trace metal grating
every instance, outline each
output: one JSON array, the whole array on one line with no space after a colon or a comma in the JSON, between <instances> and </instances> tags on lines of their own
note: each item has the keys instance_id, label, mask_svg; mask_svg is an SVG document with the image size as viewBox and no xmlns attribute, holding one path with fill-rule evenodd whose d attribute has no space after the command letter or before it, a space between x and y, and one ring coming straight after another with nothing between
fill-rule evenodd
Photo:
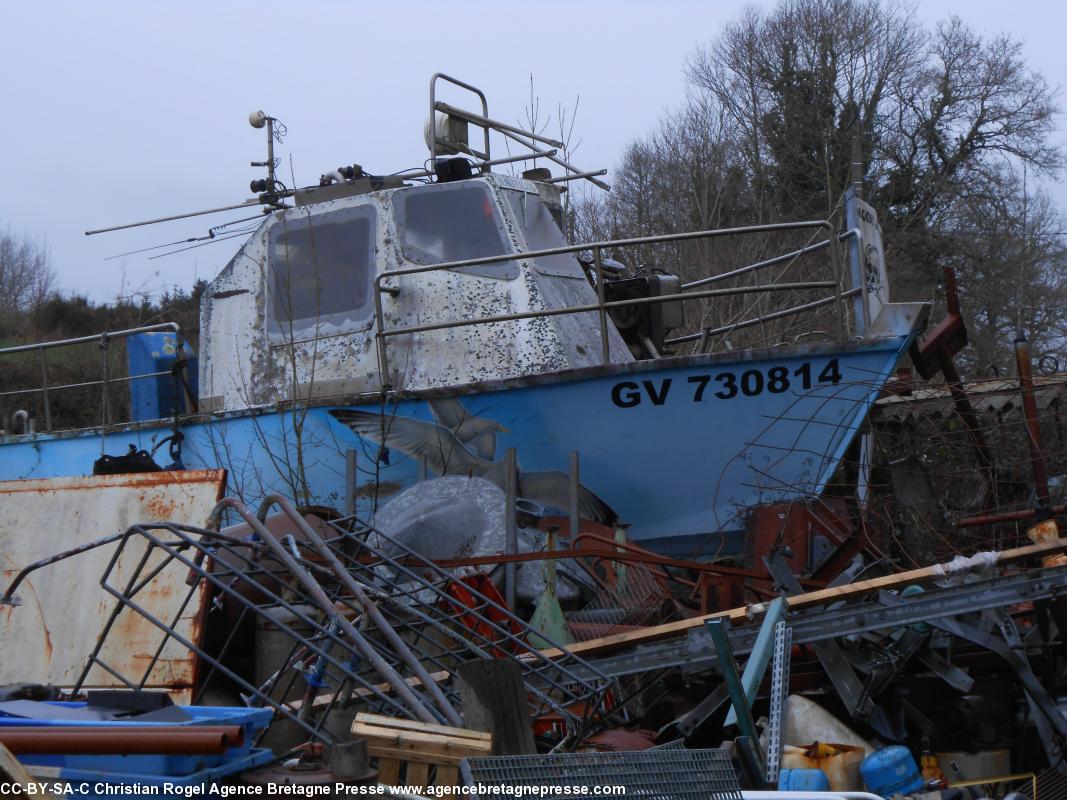
<instances>
[{"instance_id":1,"label":"metal grating","mask_svg":"<svg viewBox=\"0 0 1067 800\"><path fill-rule=\"evenodd\" d=\"M601 589L586 607L570 615L568 619L568 628L577 642L597 638L610 632L613 627L640 627L653 625L665 620L665 601L670 601L670 594L650 570L639 564L617 565L613 567L617 574L615 580Z\"/></svg>"},{"instance_id":2,"label":"metal grating","mask_svg":"<svg viewBox=\"0 0 1067 800\"><path fill-rule=\"evenodd\" d=\"M531 641L532 628L503 605L492 584L467 582L354 519L314 529L284 498L273 496L261 506L258 517L229 497L216 505L215 520L229 507L241 516L256 535L241 539L224 532L173 523L136 524L116 538L119 545L100 579L100 586L117 601L75 685L77 691L93 669L102 669L130 688L149 687L169 648L193 653L203 668L199 691L217 687L240 692L249 705L272 707L312 737L331 743L328 718L339 707L451 726L461 724L459 688L453 678L456 665L474 659L508 659L520 667L532 716L541 735L578 742L600 724L612 681L567 650L547 657ZM150 659L116 663L104 646L113 628L130 612L150 622L142 646ZM279 663L272 675L251 677L239 670L248 643L238 633L263 626L276 635ZM204 613L213 622L218 642L182 634L178 623L203 593L211 598ZM148 602L161 585L181 587L173 615L159 616ZM262 522L273 504L279 507L292 534L278 536ZM137 554L132 569L118 571L119 555L133 549ZM73 557L80 549L56 558Z\"/></svg>"},{"instance_id":3,"label":"metal grating","mask_svg":"<svg viewBox=\"0 0 1067 800\"><path fill-rule=\"evenodd\" d=\"M540 787L539 797L602 798L604 794L594 794L594 787L625 787L619 796L669 800L706 800L713 798L740 800L742 796L729 753L721 749L654 749L638 752L587 752L526 756L497 756L464 760L462 770L467 785L485 787ZM542 793L546 787L559 787L559 793Z\"/></svg>"}]
</instances>

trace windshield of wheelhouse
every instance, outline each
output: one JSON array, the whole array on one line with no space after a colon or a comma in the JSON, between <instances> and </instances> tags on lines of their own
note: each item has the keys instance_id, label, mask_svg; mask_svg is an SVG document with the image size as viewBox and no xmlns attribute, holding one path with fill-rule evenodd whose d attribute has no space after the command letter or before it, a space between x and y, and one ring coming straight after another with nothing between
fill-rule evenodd
<instances>
[{"instance_id":1,"label":"windshield of wheelhouse","mask_svg":"<svg viewBox=\"0 0 1067 800\"><path fill-rule=\"evenodd\" d=\"M302 209L285 217L271 229L268 239L269 259L269 295L268 331L273 334L300 338L353 331L366 325L372 315L373 305L370 301L376 225L376 215L373 207L365 205L327 213L310 213Z\"/></svg>"},{"instance_id":2,"label":"windshield of wheelhouse","mask_svg":"<svg viewBox=\"0 0 1067 800\"><path fill-rule=\"evenodd\" d=\"M485 184L477 182L460 182L449 184L436 184L399 191L393 195L394 216L401 239L404 259L414 264L431 265L501 255L512 251L493 195ZM513 261L457 268L459 272L492 278L511 279L518 275L518 265Z\"/></svg>"}]
</instances>

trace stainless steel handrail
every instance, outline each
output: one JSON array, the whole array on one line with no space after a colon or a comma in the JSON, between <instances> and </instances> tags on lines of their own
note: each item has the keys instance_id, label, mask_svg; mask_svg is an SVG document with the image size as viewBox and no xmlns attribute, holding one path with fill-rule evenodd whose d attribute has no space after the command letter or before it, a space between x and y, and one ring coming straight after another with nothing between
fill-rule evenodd
<instances>
[{"instance_id":1,"label":"stainless steel handrail","mask_svg":"<svg viewBox=\"0 0 1067 800\"><path fill-rule=\"evenodd\" d=\"M151 325L72 338L0 348L0 356L36 351L41 354L41 387L0 392L0 397L41 392L45 415L45 432L51 433L53 429L50 398L50 392L92 386L102 386L102 397L103 421L105 425L109 424L110 410L109 389L111 383L147 379L170 374L166 372L154 372L131 376L110 377L106 355L104 363L104 377L100 380L54 386L49 386L47 360L44 352L49 349L97 342L105 352L112 340L126 338L137 334L165 331L174 332L179 343L184 341L180 324L172 322Z\"/></svg>"},{"instance_id":2,"label":"stainless steel handrail","mask_svg":"<svg viewBox=\"0 0 1067 800\"><path fill-rule=\"evenodd\" d=\"M380 273L374 280L374 294L378 359L383 385L391 385L386 340L391 336L533 318L592 312L599 313L603 363L609 362L609 331L607 325L607 311L612 308L756 292L789 291L801 289L830 288L835 289L833 297L817 304L837 304L838 334L843 337L845 311L843 303L846 296L842 288L843 275L839 239L830 220L807 220L802 221L706 230L586 243L412 267ZM827 240L714 278L719 280L829 247L833 280L767 285L703 291L606 302L603 290L602 250L729 236L806 229L822 229L827 231ZM498 315L386 329L382 294L398 296L400 288L384 285L383 281L389 278L518 260L577 253L593 251L597 280L597 303L585 305ZM685 285L689 287L709 282L705 280ZM801 310L816 306L807 304L796 309Z\"/></svg>"}]
</instances>

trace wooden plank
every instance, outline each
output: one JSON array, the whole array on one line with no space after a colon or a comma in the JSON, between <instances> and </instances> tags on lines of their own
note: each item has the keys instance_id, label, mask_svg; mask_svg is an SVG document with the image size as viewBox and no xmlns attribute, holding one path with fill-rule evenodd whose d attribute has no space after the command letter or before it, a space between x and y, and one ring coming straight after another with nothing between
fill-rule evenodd
<instances>
[{"instance_id":1,"label":"wooden plank","mask_svg":"<svg viewBox=\"0 0 1067 800\"><path fill-rule=\"evenodd\" d=\"M491 742L465 743L454 740L446 740L435 737L436 741L424 737L412 738L405 735L392 737L369 734L363 731L354 731L352 735L368 740L368 751L373 754L382 749L388 749L407 752L416 752L430 756L447 756L459 758L490 755L492 751Z\"/></svg>"},{"instance_id":2,"label":"wooden plank","mask_svg":"<svg viewBox=\"0 0 1067 800\"><path fill-rule=\"evenodd\" d=\"M425 788L428 784L430 764L426 762L413 762L408 764L406 773L405 784L414 787Z\"/></svg>"},{"instance_id":3,"label":"wooden plank","mask_svg":"<svg viewBox=\"0 0 1067 800\"><path fill-rule=\"evenodd\" d=\"M379 760L377 781L381 784L389 786L393 786L398 785L400 778L401 761L395 758L381 757Z\"/></svg>"},{"instance_id":4,"label":"wooden plank","mask_svg":"<svg viewBox=\"0 0 1067 800\"><path fill-rule=\"evenodd\" d=\"M409 731L420 733L437 734L458 738L486 741L491 741L491 733L462 728L433 724L362 712L356 715L353 725L353 731L356 724L362 724L368 727L379 727L389 729Z\"/></svg>"},{"instance_id":5,"label":"wooden plank","mask_svg":"<svg viewBox=\"0 0 1067 800\"><path fill-rule=\"evenodd\" d=\"M760 610L766 603L753 606L741 607L646 628L633 632L622 633L569 645L567 649L572 654L598 653L682 634L691 629L703 627L706 620L727 617L733 622L741 623L751 621L753 610ZM944 564L926 567L831 588L827 588L788 597L789 608L795 609L849 598L883 589L895 588L911 584L928 582L945 577ZM1016 548L996 553L996 564L1002 566L1033 558L1067 551L1067 539L1060 539L1053 542ZM555 647L539 651L542 655L549 658L558 658L565 653Z\"/></svg>"},{"instance_id":6,"label":"wooden plank","mask_svg":"<svg viewBox=\"0 0 1067 800\"><path fill-rule=\"evenodd\" d=\"M432 764L457 766L472 754L431 753L382 745L372 745L368 742L368 754L379 759L395 759L407 763L409 769L412 762L422 762ZM488 753L479 753L476 755L488 755ZM385 782L379 775L379 782Z\"/></svg>"},{"instance_id":7,"label":"wooden plank","mask_svg":"<svg viewBox=\"0 0 1067 800\"><path fill-rule=\"evenodd\" d=\"M459 772L457 766L447 765L438 765L434 785L439 786L459 786Z\"/></svg>"},{"instance_id":8,"label":"wooden plank","mask_svg":"<svg viewBox=\"0 0 1067 800\"><path fill-rule=\"evenodd\" d=\"M22 792L5 793L4 797L24 797L28 796L27 787L38 782L23 764L19 762L6 746L0 743L0 774L3 778L20 784L22 788ZM47 800L51 800L57 796L45 791L34 791L34 796Z\"/></svg>"},{"instance_id":9,"label":"wooden plank","mask_svg":"<svg viewBox=\"0 0 1067 800\"><path fill-rule=\"evenodd\" d=\"M488 739L463 739L421 732L381 728L363 725L357 721L353 725L351 731L353 736L367 739L369 744L377 744L394 747L409 747L427 752L468 753L472 755L479 755L491 752L492 742Z\"/></svg>"}]
</instances>

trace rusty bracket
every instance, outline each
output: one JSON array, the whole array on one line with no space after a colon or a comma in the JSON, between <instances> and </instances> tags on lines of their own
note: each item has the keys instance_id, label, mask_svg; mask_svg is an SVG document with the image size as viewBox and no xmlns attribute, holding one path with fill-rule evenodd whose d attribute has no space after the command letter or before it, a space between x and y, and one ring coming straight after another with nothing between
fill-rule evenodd
<instances>
[{"instance_id":1,"label":"rusty bracket","mask_svg":"<svg viewBox=\"0 0 1067 800\"><path fill-rule=\"evenodd\" d=\"M955 270L946 266L943 271L947 311L946 317L922 338L911 345L909 355L919 375L927 380L939 373L943 376L954 401L957 412L964 424L986 479L985 505L989 507L995 495L995 470L992 456L981 429L953 357L969 343L966 327L960 308Z\"/></svg>"}]
</instances>

